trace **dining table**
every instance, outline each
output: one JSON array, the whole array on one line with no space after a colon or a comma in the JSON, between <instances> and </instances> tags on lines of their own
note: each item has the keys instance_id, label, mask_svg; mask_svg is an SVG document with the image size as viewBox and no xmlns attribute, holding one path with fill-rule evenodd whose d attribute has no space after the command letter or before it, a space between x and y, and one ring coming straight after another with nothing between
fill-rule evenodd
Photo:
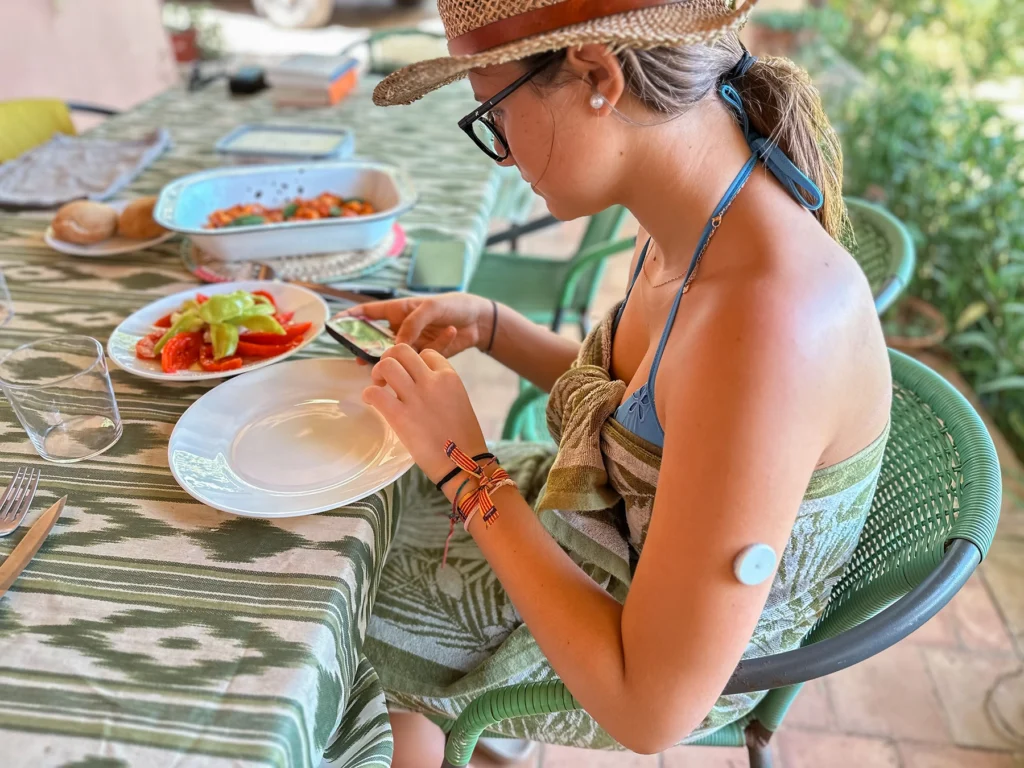
<instances>
[{"instance_id":1,"label":"dining table","mask_svg":"<svg viewBox=\"0 0 1024 768\"><path fill-rule=\"evenodd\" d=\"M384 697L373 668L362 654L362 642L382 567L400 518L396 484L340 509L307 516L269 519L231 515L197 503L177 484L168 467L168 439L182 412L218 382L177 384L141 379L110 367L124 432L114 447L95 459L69 464L46 463L37 455L8 404L0 399L0 488L25 464L43 471L35 504L19 530L0 541L0 558L9 554L41 512L66 494L66 508L43 546L0 602L0 766L116 768L123 766L388 766L393 750ZM366 82L335 109L276 112L267 93L231 98L222 83L194 93L177 87L106 121L87 136L133 139L161 127L170 132L172 147L132 181L119 197L155 194L170 180L225 163L213 148L219 138L245 123L345 126L355 130L357 155L397 164L409 173L419 192L419 203L400 220L410 240L444 238L464 246L466 269L472 272L506 177L455 125L475 105L467 87L448 88L406 108L380 109L370 103L371 82ZM146 250L101 259L61 255L43 244L50 212L0 212L0 265L13 297L15 317L0 329L0 353L44 337L65 334L89 335L104 343L120 320L154 299L198 285L183 265L178 238ZM401 255L366 279L373 284L402 288L409 260ZM346 356L342 347L324 335L296 356Z\"/></svg>"}]
</instances>

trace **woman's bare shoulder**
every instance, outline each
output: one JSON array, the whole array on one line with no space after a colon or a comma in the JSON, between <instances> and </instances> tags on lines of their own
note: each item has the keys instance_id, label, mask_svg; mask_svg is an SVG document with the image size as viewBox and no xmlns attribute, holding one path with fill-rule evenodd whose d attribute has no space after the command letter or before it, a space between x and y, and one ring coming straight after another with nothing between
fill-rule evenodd
<instances>
[{"instance_id":1,"label":"woman's bare shoulder","mask_svg":"<svg viewBox=\"0 0 1024 768\"><path fill-rule=\"evenodd\" d=\"M752 388L778 387L777 407L788 408L785 393L802 393L789 403L801 417L809 417L821 427L822 465L841 460L873 441L884 428L888 418L891 395L891 381L886 346L868 282L853 257L828 237L821 241L764 244L764 251L744 260L744 268L724 270L693 292L693 323L679 323L686 330L672 334L665 356L666 372L682 379L698 369L706 386L724 387L724 380L755 370L759 373L749 380Z\"/></svg>"}]
</instances>

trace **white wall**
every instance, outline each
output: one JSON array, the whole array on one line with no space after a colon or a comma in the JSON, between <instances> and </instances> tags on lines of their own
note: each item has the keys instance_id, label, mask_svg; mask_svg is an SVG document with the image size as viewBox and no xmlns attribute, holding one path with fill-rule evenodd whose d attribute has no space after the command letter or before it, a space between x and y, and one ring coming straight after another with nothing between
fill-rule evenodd
<instances>
[{"instance_id":1,"label":"white wall","mask_svg":"<svg viewBox=\"0 0 1024 768\"><path fill-rule=\"evenodd\" d=\"M91 102L123 109L144 100L177 82L178 76L171 49L162 27L160 0L0 0L0 100L27 97L49 97Z\"/></svg>"}]
</instances>

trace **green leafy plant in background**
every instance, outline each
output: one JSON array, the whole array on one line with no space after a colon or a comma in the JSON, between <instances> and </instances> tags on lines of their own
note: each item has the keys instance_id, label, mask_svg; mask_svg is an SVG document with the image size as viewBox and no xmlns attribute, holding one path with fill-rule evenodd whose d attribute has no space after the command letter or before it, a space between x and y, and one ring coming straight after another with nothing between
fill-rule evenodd
<instances>
[{"instance_id":1,"label":"green leafy plant in background","mask_svg":"<svg viewBox=\"0 0 1024 768\"><path fill-rule=\"evenodd\" d=\"M909 292L939 308L952 331L946 345L959 369L972 384L998 425L1024 457L1024 129L1001 114L997 104L977 98L977 84L1024 72L1024 18L1016 0L882 0L868 4L859 0L831 0L825 8L801 12L801 21L816 32L816 42L802 53L811 72L832 68L837 59L860 71L859 87L822 93L827 107L843 139L846 171L845 193L880 201L909 227L918 251L918 272Z\"/></svg>"},{"instance_id":2,"label":"green leafy plant in background","mask_svg":"<svg viewBox=\"0 0 1024 768\"><path fill-rule=\"evenodd\" d=\"M877 0L871 3L860 0L829 0L818 10L829 22L815 21L815 26L833 34L830 39L854 64L868 71L874 67L880 53L901 51L917 58L920 64L954 72L957 76L971 81L1024 73L1024 19L1019 0Z\"/></svg>"},{"instance_id":3,"label":"green leafy plant in background","mask_svg":"<svg viewBox=\"0 0 1024 768\"><path fill-rule=\"evenodd\" d=\"M910 228L918 251L918 275L909 292L937 306L954 331L948 343L958 367L980 394L994 417L1024 455L1024 187L1024 142L1015 136L1016 126L1001 115L995 105L957 94L949 73L920 67L917 62L898 56L881 55L879 61L886 76L873 78L872 85L846 103L837 120L844 138L848 193L877 197Z\"/></svg>"}]
</instances>

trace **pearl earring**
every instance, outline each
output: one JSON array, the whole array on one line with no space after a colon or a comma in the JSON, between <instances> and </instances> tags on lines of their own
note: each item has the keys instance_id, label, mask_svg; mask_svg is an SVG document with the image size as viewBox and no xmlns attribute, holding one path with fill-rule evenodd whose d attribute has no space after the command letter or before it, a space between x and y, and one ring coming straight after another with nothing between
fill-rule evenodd
<instances>
[{"instance_id":1,"label":"pearl earring","mask_svg":"<svg viewBox=\"0 0 1024 768\"><path fill-rule=\"evenodd\" d=\"M596 93L590 98L590 106L595 110L599 110L605 106L606 102L605 98L601 95Z\"/></svg>"}]
</instances>

